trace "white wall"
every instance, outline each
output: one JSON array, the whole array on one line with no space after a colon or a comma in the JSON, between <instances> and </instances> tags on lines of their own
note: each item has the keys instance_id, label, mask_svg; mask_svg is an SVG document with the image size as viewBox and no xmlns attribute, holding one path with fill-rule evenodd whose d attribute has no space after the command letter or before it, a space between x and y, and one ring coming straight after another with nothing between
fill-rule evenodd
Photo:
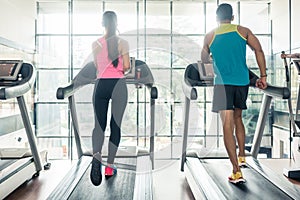
<instances>
[{"instance_id":1,"label":"white wall","mask_svg":"<svg viewBox=\"0 0 300 200\"><path fill-rule=\"evenodd\" d=\"M281 52L279 51L285 50L289 50L289 0L272 0L271 3L271 18L273 22L273 47L274 53ZM300 46L300 26L299 19L300 1L298 0L292 0L292 5L291 36L292 45L291 43L291 49L299 48Z\"/></svg>"},{"instance_id":2,"label":"white wall","mask_svg":"<svg viewBox=\"0 0 300 200\"><path fill-rule=\"evenodd\" d=\"M34 49L35 47L34 42L35 30L36 8L36 0L0 0L0 37L1 37L21 45L27 48Z\"/></svg>"},{"instance_id":3,"label":"white wall","mask_svg":"<svg viewBox=\"0 0 300 200\"><path fill-rule=\"evenodd\" d=\"M298 0L292 0L292 49L299 48L300 46L300 18L299 14L300 6L300 1ZM297 52L299 52L298 50Z\"/></svg>"},{"instance_id":4,"label":"white wall","mask_svg":"<svg viewBox=\"0 0 300 200\"><path fill-rule=\"evenodd\" d=\"M280 128L273 126L273 143L272 154L272 158L283 158L290 155L290 150L289 152L290 147L289 136L288 138L289 132L288 130L284 130Z\"/></svg>"},{"instance_id":5,"label":"white wall","mask_svg":"<svg viewBox=\"0 0 300 200\"><path fill-rule=\"evenodd\" d=\"M282 1L284 0L272 0L271 3L271 18L273 22L273 52L275 53L280 52L284 50L288 50L289 48L289 11L288 0Z\"/></svg>"}]
</instances>

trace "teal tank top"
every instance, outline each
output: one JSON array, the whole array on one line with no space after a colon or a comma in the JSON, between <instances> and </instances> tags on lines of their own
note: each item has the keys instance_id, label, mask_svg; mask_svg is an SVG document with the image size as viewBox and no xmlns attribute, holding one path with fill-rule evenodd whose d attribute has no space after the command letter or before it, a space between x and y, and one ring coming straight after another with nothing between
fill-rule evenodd
<instances>
[{"instance_id":1,"label":"teal tank top","mask_svg":"<svg viewBox=\"0 0 300 200\"><path fill-rule=\"evenodd\" d=\"M247 41L237 30L238 25L230 24L221 24L215 31L214 37L210 44L210 50L212 54L215 77L214 82L217 85L229 85L244 86L249 84L249 73L248 68L246 62L246 51Z\"/></svg>"}]
</instances>

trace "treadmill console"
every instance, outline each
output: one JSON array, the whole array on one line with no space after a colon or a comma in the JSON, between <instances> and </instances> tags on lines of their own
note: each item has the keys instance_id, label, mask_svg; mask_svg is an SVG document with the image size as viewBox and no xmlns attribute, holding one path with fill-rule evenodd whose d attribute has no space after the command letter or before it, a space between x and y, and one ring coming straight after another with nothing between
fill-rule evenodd
<instances>
[{"instance_id":1,"label":"treadmill console","mask_svg":"<svg viewBox=\"0 0 300 200\"><path fill-rule=\"evenodd\" d=\"M23 62L18 60L0 60L0 81L13 81L17 80L18 76L19 73Z\"/></svg>"},{"instance_id":2,"label":"treadmill console","mask_svg":"<svg viewBox=\"0 0 300 200\"><path fill-rule=\"evenodd\" d=\"M10 86L15 85L19 82L18 78L22 77L22 75L20 75L20 72L22 67L23 61L19 60L0 60L0 86Z\"/></svg>"},{"instance_id":3,"label":"treadmill console","mask_svg":"<svg viewBox=\"0 0 300 200\"><path fill-rule=\"evenodd\" d=\"M198 67L199 77L200 77L200 81L210 83L212 83L214 79L214 75L213 64L211 63L203 63L200 61L197 62Z\"/></svg>"}]
</instances>

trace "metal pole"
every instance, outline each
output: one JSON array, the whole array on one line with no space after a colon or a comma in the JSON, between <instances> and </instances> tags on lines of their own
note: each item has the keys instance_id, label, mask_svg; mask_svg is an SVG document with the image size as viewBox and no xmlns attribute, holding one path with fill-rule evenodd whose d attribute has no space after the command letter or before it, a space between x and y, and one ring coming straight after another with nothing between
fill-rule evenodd
<instances>
[{"instance_id":1,"label":"metal pole","mask_svg":"<svg viewBox=\"0 0 300 200\"><path fill-rule=\"evenodd\" d=\"M25 102L23 96L19 96L21 97L17 97L18 104L20 109L21 115L26 132L28 140L31 150L37 172L41 171L42 170L42 166L40 157L37 147L35 139L28 114Z\"/></svg>"},{"instance_id":2,"label":"metal pole","mask_svg":"<svg viewBox=\"0 0 300 200\"><path fill-rule=\"evenodd\" d=\"M75 103L75 99L73 95L68 98L69 102L70 114L71 114L72 122L74 130L74 133L76 145L77 148L78 158L82 158L81 157L83 154L81 143L81 141L79 133L79 129L77 117Z\"/></svg>"},{"instance_id":3,"label":"metal pole","mask_svg":"<svg viewBox=\"0 0 300 200\"><path fill-rule=\"evenodd\" d=\"M251 151L251 155L255 158L257 158L260 148L260 146L262 139L266 122L268 115L269 108L272 100L272 97L265 94L264 94L260 110L259 117L257 123L255 132L252 146Z\"/></svg>"},{"instance_id":4,"label":"metal pole","mask_svg":"<svg viewBox=\"0 0 300 200\"><path fill-rule=\"evenodd\" d=\"M151 105L151 110L150 119L151 117L150 126L150 156L152 163L152 169L154 169L154 146L155 132L154 134L155 128L155 116L154 118L155 112L155 99L152 99L151 97L151 102L150 107Z\"/></svg>"},{"instance_id":5,"label":"metal pole","mask_svg":"<svg viewBox=\"0 0 300 200\"><path fill-rule=\"evenodd\" d=\"M185 98L185 103L184 120L184 128L183 139L182 152L181 167L181 171L184 171L184 164L186 160L187 141L188 131L189 119L190 103L190 99L186 97Z\"/></svg>"}]
</instances>

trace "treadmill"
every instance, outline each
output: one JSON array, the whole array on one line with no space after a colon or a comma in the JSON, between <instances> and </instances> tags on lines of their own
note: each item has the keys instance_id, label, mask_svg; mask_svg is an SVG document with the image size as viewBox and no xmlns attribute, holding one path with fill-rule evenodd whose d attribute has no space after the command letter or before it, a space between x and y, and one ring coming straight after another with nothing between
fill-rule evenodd
<instances>
[{"instance_id":1,"label":"treadmill","mask_svg":"<svg viewBox=\"0 0 300 200\"><path fill-rule=\"evenodd\" d=\"M57 88L57 99L68 99L74 134L78 156L78 161L66 175L63 179L53 191L47 199L122 199L134 199L138 200L142 199L149 200L153 199L152 194L152 174L154 154L154 125L155 99L157 99L157 89L153 86L154 80L151 72L147 64L140 60L136 60L131 56L131 67L129 73L126 74L126 80L127 84L135 84L137 89L145 86L149 89L150 95L150 124L150 149L148 150L138 148L134 146L124 146L120 145L115 159L115 163L118 169L118 174L106 180L102 180L101 186L95 186L90 182L90 177L92 154L91 152L84 152L82 147L83 139L80 134L78 120L76 110L76 106L75 95L78 90L89 85L93 85L96 78L96 68L93 62L88 62L81 70L68 86ZM105 161L105 146L103 146L103 157ZM94 115L95 123L97 121ZM99 128L100 126L95 126Z\"/></svg>"},{"instance_id":2,"label":"treadmill","mask_svg":"<svg viewBox=\"0 0 300 200\"><path fill-rule=\"evenodd\" d=\"M0 60L0 100L7 100L16 98L19 106L20 112L30 148L11 148L0 147L0 199L4 198L22 184L34 177L38 176L40 171L43 169L41 165L45 164L45 169L51 166L47 162L47 152L45 151L39 153L30 121L24 98L24 94L32 89L35 81L35 76L36 72L34 66L21 60ZM3 135L9 134L11 133L3 133Z\"/></svg>"},{"instance_id":3,"label":"treadmill","mask_svg":"<svg viewBox=\"0 0 300 200\"><path fill-rule=\"evenodd\" d=\"M187 181L196 199L270 199L299 199L300 195L300 187L294 184L281 174L276 174L269 168L260 163L257 159L265 125L267 119L268 113L272 98L276 97L290 101L290 90L286 87L278 87L268 84L267 90L262 90L263 94L263 98L253 142L250 154L247 158L247 167L242 169L244 175L247 181L245 184L236 184L229 183L224 172L228 173L231 169L231 164L226 152L210 150L203 148L198 151L192 151L187 148L189 113L191 100L197 100L197 92L196 87L205 87L213 85L213 76L209 76L206 72L205 65L199 62L188 65L185 71L183 84L182 85L185 96L185 114L184 129L181 164L181 171L185 172ZM250 85L255 87L255 83L258 78L253 72L249 71L250 79Z\"/></svg>"}]
</instances>

